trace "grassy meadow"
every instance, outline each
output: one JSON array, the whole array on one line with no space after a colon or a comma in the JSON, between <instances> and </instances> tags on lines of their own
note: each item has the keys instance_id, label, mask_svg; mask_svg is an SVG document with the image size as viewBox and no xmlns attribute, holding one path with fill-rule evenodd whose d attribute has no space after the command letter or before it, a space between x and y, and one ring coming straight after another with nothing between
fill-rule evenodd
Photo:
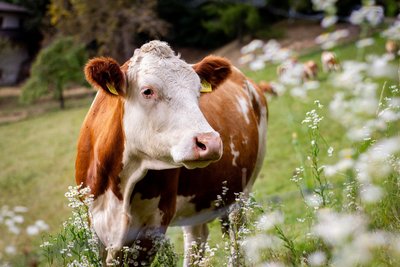
<instances>
[{"instance_id":1,"label":"grassy meadow","mask_svg":"<svg viewBox=\"0 0 400 267\"><path fill-rule=\"evenodd\" d=\"M21 233L17 235L8 232L6 227L0 223L0 264L2 259L8 259L16 266L27 266L29 262L42 259L39 255L39 246L42 242L41 235L29 235L24 228L38 220L44 220L49 226L49 233L58 233L63 221L71 215L64 194L67 190L68 185L74 185L74 167L76 143L80 126L90 105L90 97L84 106L52 111L17 122L0 125L0 208L6 204L11 208L15 206L24 206L28 208L20 225ZM295 170L305 160L310 148L310 143L307 127L302 123L308 111L315 109L314 100L318 99L324 107L318 113L324 117L320 125L320 132L324 139L320 146L320 164L334 164L338 159L336 152L330 158L326 152L331 145L334 149L350 147L351 143L346 136L346 129L329 115L328 107L337 89L328 78L327 74L320 72L318 78L320 85L318 89L309 91L307 99L296 98L287 93L277 97L269 97L269 119L267 139L267 154L260 175L254 186L254 197L267 211L278 209L285 215L282 229L285 235L297 245L296 251L309 251L309 244L304 234L307 224L299 222L309 211L305 205L297 186L291 179ZM263 70L254 72L246 70L246 74L256 81L265 80L276 80L276 65L269 65ZM334 48L335 53L341 61L357 58L358 48L352 43ZM332 191L335 192L337 207L342 203L345 175L331 178ZM179 228L171 228L168 232L179 256L182 258L183 239ZM210 236L210 246L214 247L221 242L220 226L218 220L211 223ZM374 45L366 48L365 54L373 53L382 54L384 50L384 40L376 37ZM290 262L290 248L286 248L289 252L282 250L278 253L266 254L270 259ZM300 61L313 60L320 63L320 51L316 51L300 57ZM5 247L13 243L17 248L17 252L13 255L4 254ZM381 87L399 83L398 81L381 79L377 81ZM400 127L394 127L390 130L397 133ZM385 221L380 223L385 227L389 227ZM222 261L217 257L214 261ZM396 233L400 229L393 229ZM381 214L376 215L384 218ZM390 262L386 261L389 267Z\"/></svg>"}]
</instances>

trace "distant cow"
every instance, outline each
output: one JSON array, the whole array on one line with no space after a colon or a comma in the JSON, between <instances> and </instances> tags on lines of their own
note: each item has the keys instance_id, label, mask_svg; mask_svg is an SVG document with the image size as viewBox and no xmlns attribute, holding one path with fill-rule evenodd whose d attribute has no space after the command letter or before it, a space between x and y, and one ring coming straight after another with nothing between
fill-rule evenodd
<instances>
[{"instance_id":1,"label":"distant cow","mask_svg":"<svg viewBox=\"0 0 400 267\"><path fill-rule=\"evenodd\" d=\"M106 250L105 261L109 265L121 254L121 247L139 243L142 250L132 260L149 265L155 255L154 242L155 236L164 234L169 225L183 226L185 246L185 265L188 265L188 252L193 241L199 245L206 241L208 233L207 223L228 211L218 206L217 196L222 194L222 186L229 188L222 204L227 205L233 203L237 192L249 192L262 165L265 151L267 120L266 100L261 90L225 59L211 55L194 65L187 64L176 55L165 42L152 41L137 49L131 59L121 66L109 58L96 58L89 61L84 70L89 83L99 90L82 125L78 145L76 163L76 182L90 187L95 199L90 209L92 226ZM200 94L201 90L212 92Z\"/></svg>"},{"instance_id":2,"label":"distant cow","mask_svg":"<svg viewBox=\"0 0 400 267\"><path fill-rule=\"evenodd\" d=\"M321 55L321 59L322 67L324 72L339 71L341 68L340 64L334 52L326 51L324 51Z\"/></svg>"},{"instance_id":3,"label":"distant cow","mask_svg":"<svg viewBox=\"0 0 400 267\"><path fill-rule=\"evenodd\" d=\"M310 60L304 63L304 76L305 80L316 79L318 74L318 67L317 63L313 60Z\"/></svg>"},{"instance_id":4,"label":"distant cow","mask_svg":"<svg viewBox=\"0 0 400 267\"><path fill-rule=\"evenodd\" d=\"M398 50L399 52L399 47L397 43L396 42L392 40L388 40L385 44L385 49L388 54L395 56L397 56Z\"/></svg>"}]
</instances>

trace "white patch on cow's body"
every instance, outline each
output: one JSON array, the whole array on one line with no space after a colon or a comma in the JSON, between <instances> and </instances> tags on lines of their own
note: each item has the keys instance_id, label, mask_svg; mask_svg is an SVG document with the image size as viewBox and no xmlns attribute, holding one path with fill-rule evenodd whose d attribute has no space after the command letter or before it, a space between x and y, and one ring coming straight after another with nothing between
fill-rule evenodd
<instances>
[{"instance_id":1,"label":"white patch on cow's body","mask_svg":"<svg viewBox=\"0 0 400 267\"><path fill-rule=\"evenodd\" d=\"M258 151L256 163L255 168L248 184L245 190L246 194L250 192L256 178L261 170L265 155L266 149L266 145L267 123L267 107L263 104L257 91L251 83L247 82L248 87L250 91L256 98L256 100L260 108L260 121L257 126L258 130L258 137L259 141L258 146Z\"/></svg>"},{"instance_id":2,"label":"white patch on cow's body","mask_svg":"<svg viewBox=\"0 0 400 267\"><path fill-rule=\"evenodd\" d=\"M238 158L240 154L240 152L236 150L235 151L235 146L233 142L233 138L231 135L230 140L230 147L231 153L233 157L232 161L232 165L236 167L237 166L237 162L236 161Z\"/></svg>"},{"instance_id":3,"label":"white patch on cow's body","mask_svg":"<svg viewBox=\"0 0 400 267\"><path fill-rule=\"evenodd\" d=\"M248 115L249 109L248 100L243 97L237 96L238 106L238 111L242 114L243 114L245 120L247 124L250 124L249 116Z\"/></svg>"},{"instance_id":4,"label":"white patch on cow's body","mask_svg":"<svg viewBox=\"0 0 400 267\"><path fill-rule=\"evenodd\" d=\"M247 80L246 81L246 86L250 94L252 100L255 99L257 103L260 107L263 106L263 102L262 102L259 94L256 89L252 84L252 83Z\"/></svg>"},{"instance_id":5,"label":"white patch on cow's body","mask_svg":"<svg viewBox=\"0 0 400 267\"><path fill-rule=\"evenodd\" d=\"M97 235L103 244L108 248L119 247L126 233L123 229L127 229L129 222L129 215L124 211L123 206L123 201L120 201L109 188L103 195L101 195L94 200L90 210L90 213L95 231L96 231Z\"/></svg>"}]
</instances>

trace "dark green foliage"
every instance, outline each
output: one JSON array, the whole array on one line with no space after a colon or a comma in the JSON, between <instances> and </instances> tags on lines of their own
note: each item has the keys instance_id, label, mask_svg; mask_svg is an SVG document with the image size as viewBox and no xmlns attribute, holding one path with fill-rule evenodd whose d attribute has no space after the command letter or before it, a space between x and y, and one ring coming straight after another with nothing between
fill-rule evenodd
<instances>
[{"instance_id":1,"label":"dark green foliage","mask_svg":"<svg viewBox=\"0 0 400 267\"><path fill-rule=\"evenodd\" d=\"M22 93L21 98L22 102L29 103L48 93L52 92L54 98L58 99L60 103L60 107L64 109L64 103L63 90L72 83L83 83L84 77L82 69L87 59L86 51L83 45L74 43L73 38L65 37L56 40L47 47L41 50L31 68L31 75L22 88Z\"/></svg>"},{"instance_id":2,"label":"dark green foliage","mask_svg":"<svg viewBox=\"0 0 400 267\"><path fill-rule=\"evenodd\" d=\"M158 1L158 13L161 18L170 22L173 26L167 41L181 45L192 45L210 48L224 44L235 38L240 38L246 34L254 34L261 24L261 19L258 8L248 4L238 3L234 1L207 1L200 5L193 3L196 1L170 0Z\"/></svg>"},{"instance_id":3,"label":"dark green foliage","mask_svg":"<svg viewBox=\"0 0 400 267\"><path fill-rule=\"evenodd\" d=\"M213 33L223 34L229 38L237 37L241 40L245 32L251 33L255 31L260 25L260 17L257 9L253 6L246 4L209 4L203 7L204 12L211 15L212 19L207 21L203 21L202 25L210 32Z\"/></svg>"}]
</instances>

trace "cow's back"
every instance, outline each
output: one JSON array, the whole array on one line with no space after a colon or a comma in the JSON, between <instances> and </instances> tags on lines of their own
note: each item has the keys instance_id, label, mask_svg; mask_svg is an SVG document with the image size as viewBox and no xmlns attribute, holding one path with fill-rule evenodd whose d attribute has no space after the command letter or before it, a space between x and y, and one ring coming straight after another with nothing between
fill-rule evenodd
<instances>
[{"instance_id":1,"label":"cow's back","mask_svg":"<svg viewBox=\"0 0 400 267\"><path fill-rule=\"evenodd\" d=\"M236 193L250 190L261 167L265 152L265 143L267 112L266 100L261 90L236 69L235 69L229 79L211 93L203 94L200 100L201 109L210 124L221 136L224 148L222 158L217 162L211 164L205 168L188 170L183 167L180 171L176 208L175 225L202 223L216 216L212 211L218 194L223 197L224 206L234 201ZM195 215L196 219L190 220L191 215ZM204 217L200 212L204 210Z\"/></svg>"}]
</instances>

